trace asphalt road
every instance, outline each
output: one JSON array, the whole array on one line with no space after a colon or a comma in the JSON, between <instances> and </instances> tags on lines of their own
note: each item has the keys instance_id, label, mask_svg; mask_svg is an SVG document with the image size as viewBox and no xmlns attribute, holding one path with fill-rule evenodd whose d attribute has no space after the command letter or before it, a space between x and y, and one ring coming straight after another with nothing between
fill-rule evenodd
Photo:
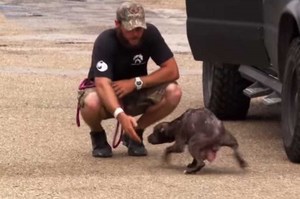
<instances>
[{"instance_id":1,"label":"asphalt road","mask_svg":"<svg viewBox=\"0 0 300 199\"><path fill-rule=\"evenodd\" d=\"M0 198L210 198L299 198L299 190L300 182L299 165L290 163L287 159L283 149L280 126L280 106L268 107L264 106L259 98L252 100L247 119L243 121L225 121L225 125L238 139L241 152L250 165L246 170L241 170L234 161L231 150L227 148L221 149L215 162L207 164L205 168L195 175L183 175L183 169L192 160L187 152L180 154L172 155L172 165L164 165L161 160L162 152L167 145L154 146L144 142L150 154L146 157L128 157L126 148L121 145L113 151L114 157L106 159L96 159L91 156L91 145L88 132L89 130L84 123L79 129L75 124L76 89L80 80L86 75L89 66L93 39L105 28L113 26L114 14L118 1L55 1L40 3L36 1L0 1L0 83L1 87L0 110L0 122L1 126L0 141ZM171 120L188 108L203 106L201 87L201 63L194 61L189 49L185 34L185 10L163 9L157 4L157 8L146 9L150 22L157 23L165 39L175 53L175 57L180 67L181 76L179 82L183 90L183 97L179 106L166 120ZM116 121L112 119L104 122L111 144ZM151 126L146 130L146 136L151 133ZM150 70L155 69L155 65L150 62Z\"/></svg>"}]
</instances>

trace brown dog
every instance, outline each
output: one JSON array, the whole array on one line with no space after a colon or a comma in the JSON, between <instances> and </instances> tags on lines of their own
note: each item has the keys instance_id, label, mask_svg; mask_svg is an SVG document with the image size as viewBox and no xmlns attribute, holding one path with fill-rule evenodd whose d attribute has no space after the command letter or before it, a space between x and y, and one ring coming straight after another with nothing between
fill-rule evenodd
<instances>
[{"instance_id":1,"label":"brown dog","mask_svg":"<svg viewBox=\"0 0 300 199\"><path fill-rule=\"evenodd\" d=\"M216 158L216 154L220 147L225 146L231 147L234 152L234 156L242 169L247 166L247 164L238 151L238 143L235 137L229 132L225 128L222 122L209 110L199 108L201 109L189 109L181 115L181 116L170 122L162 122L156 125L153 130L153 133L148 136L148 142L152 144L158 144L174 142L174 144L166 148L164 154L164 159L167 163L170 153L180 153L184 151L184 146L188 144L188 150L193 158L193 162L189 164L184 172L188 174L197 172L198 171L205 166L204 160L207 160L211 162Z\"/></svg>"}]
</instances>

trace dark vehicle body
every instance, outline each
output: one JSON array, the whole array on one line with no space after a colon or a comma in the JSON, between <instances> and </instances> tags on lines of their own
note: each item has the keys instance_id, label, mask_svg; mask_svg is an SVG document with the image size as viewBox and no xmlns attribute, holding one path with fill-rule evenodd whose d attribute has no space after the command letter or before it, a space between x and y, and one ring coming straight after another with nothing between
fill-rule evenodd
<instances>
[{"instance_id":1,"label":"dark vehicle body","mask_svg":"<svg viewBox=\"0 0 300 199\"><path fill-rule=\"evenodd\" d=\"M300 94L300 50L300 0L186 0L187 24L187 36L195 60L203 61L203 94L205 106L210 109L221 119L245 119L251 98L263 96L263 102L268 105L281 104L283 142L288 158L293 162L300 163Z\"/></svg>"}]
</instances>

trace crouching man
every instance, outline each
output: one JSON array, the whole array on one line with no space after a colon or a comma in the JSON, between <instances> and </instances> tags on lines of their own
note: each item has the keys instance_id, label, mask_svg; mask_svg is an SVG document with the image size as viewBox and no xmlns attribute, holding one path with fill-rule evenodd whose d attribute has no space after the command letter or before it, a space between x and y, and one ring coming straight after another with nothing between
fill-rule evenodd
<instances>
[{"instance_id":1,"label":"crouching man","mask_svg":"<svg viewBox=\"0 0 300 199\"><path fill-rule=\"evenodd\" d=\"M101 124L102 120L114 117L119 121L125 133L123 142L128 148L128 154L131 156L143 156L147 155L147 151L143 143L143 133L145 128L163 118L172 112L177 106L181 98L181 90L176 81L179 77L179 73L177 64L170 49L164 40L158 29L152 24L145 22L145 15L143 7L139 4L126 2L120 5L116 12L115 28L109 29L102 32L95 41L92 56L91 66L87 78L83 84L84 88L79 90L78 95L78 102L82 118L91 129L90 133L92 144L92 155L95 157L112 157L112 149L107 140L106 133ZM159 66L157 70L148 75L147 64L150 58ZM133 116L141 115L137 122Z\"/></svg>"}]
</instances>

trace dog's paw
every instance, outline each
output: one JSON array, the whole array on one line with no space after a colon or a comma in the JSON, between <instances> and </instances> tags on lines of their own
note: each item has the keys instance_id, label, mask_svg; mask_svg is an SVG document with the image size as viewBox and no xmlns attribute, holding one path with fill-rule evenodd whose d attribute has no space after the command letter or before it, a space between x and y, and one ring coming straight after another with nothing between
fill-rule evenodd
<instances>
[{"instance_id":1,"label":"dog's paw","mask_svg":"<svg viewBox=\"0 0 300 199\"><path fill-rule=\"evenodd\" d=\"M184 170L184 174L194 174L200 170L202 169L200 168L187 168Z\"/></svg>"},{"instance_id":2,"label":"dog's paw","mask_svg":"<svg viewBox=\"0 0 300 199\"><path fill-rule=\"evenodd\" d=\"M249 167L249 165L246 161L242 161L239 163L241 168L244 169L247 167Z\"/></svg>"},{"instance_id":3,"label":"dog's paw","mask_svg":"<svg viewBox=\"0 0 300 199\"><path fill-rule=\"evenodd\" d=\"M197 164L197 163L193 161L192 163L188 165L186 169L184 170L184 174L193 174L201 170L205 165L205 164L203 161L202 164Z\"/></svg>"},{"instance_id":4,"label":"dog's paw","mask_svg":"<svg viewBox=\"0 0 300 199\"><path fill-rule=\"evenodd\" d=\"M194 174L201 170L202 167L198 167L200 166L196 167L191 167L187 168L182 172L185 174Z\"/></svg>"},{"instance_id":5,"label":"dog's paw","mask_svg":"<svg viewBox=\"0 0 300 199\"><path fill-rule=\"evenodd\" d=\"M194 158L193 160L189 165L188 163L187 168L192 168L196 166L197 166L197 162Z\"/></svg>"}]
</instances>

